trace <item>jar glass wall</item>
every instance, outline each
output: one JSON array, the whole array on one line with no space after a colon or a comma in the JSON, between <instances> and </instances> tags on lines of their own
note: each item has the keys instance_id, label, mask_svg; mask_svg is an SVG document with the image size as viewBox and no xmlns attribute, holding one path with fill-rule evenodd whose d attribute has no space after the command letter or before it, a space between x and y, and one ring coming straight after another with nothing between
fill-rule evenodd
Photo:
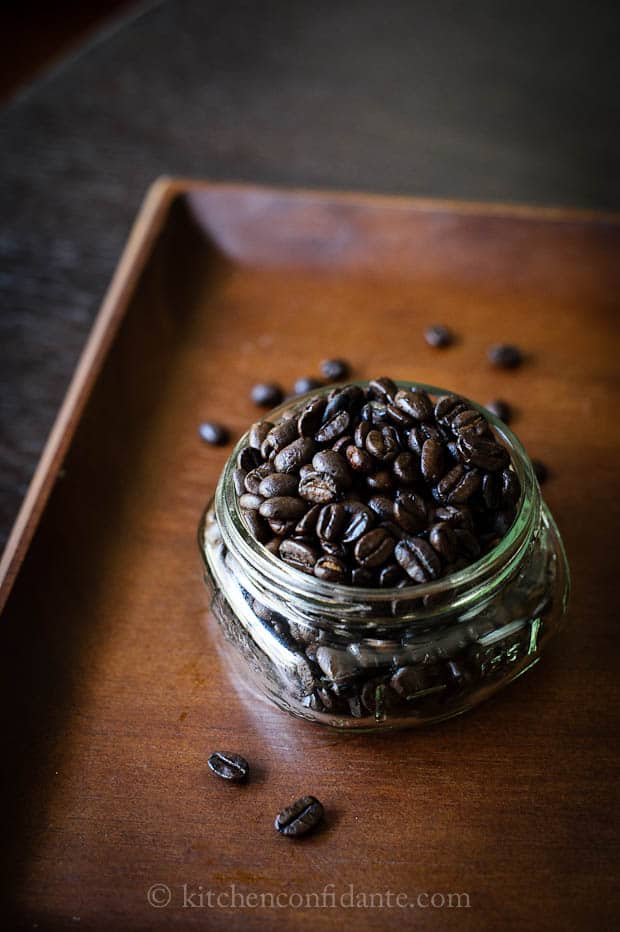
<instances>
[{"instance_id":1,"label":"jar glass wall","mask_svg":"<svg viewBox=\"0 0 620 932\"><path fill-rule=\"evenodd\" d=\"M399 588L367 589L326 582L305 574L280 560L254 539L242 519L232 481L237 455L248 440L242 437L222 472L213 501L208 505L199 529L199 543L212 596L211 610L230 646L232 666L250 675L257 687L280 707L297 716L341 729L383 729L434 722L459 714L491 695L537 662L547 642L560 627L565 616L569 591L568 565L558 529L544 503L528 457L513 432L482 408L469 402L485 415L509 452L522 489L515 522L497 546L478 561L453 574L430 583ZM272 421L305 402L298 397L268 415ZM433 396L449 393L433 386L413 385Z\"/></svg>"}]
</instances>

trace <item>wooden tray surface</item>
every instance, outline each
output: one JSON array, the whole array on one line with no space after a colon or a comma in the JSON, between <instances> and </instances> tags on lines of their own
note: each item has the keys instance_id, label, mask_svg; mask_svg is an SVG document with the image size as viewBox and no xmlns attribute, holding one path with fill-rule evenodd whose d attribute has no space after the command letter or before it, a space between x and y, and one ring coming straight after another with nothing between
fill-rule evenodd
<instances>
[{"instance_id":1,"label":"wooden tray surface","mask_svg":"<svg viewBox=\"0 0 620 932\"><path fill-rule=\"evenodd\" d=\"M16 928L85 929L211 928L216 929L605 929L617 918L615 826L618 715L617 542L618 526L618 218L577 213L426 202L405 199L161 181L147 198L4 558L3 674L5 729L5 908ZM504 396L519 408L514 428L532 454L546 461L554 473L544 491L567 545L574 583L569 625L532 672L476 711L435 728L374 737L342 736L296 720L239 692L223 667L194 536L199 517L229 451L205 447L196 436L201 419L224 420L237 435L258 415L247 396L254 380L294 381L334 354L350 358L358 378L384 374L447 386L482 401ZM326 828L296 844L277 836L271 823L278 809L306 791L321 797L327 809ZM408 897L467 893L470 907L349 907L350 884L356 897L389 891ZM207 756L217 748L240 751L252 762L252 780L244 787L228 786L207 772ZM529 355L520 372L497 372L485 360L486 347L495 341L517 342ZM428 349L420 335L434 321L453 326L461 340L445 353ZM294 908L300 895L321 894L329 883L339 906ZM150 907L146 891L158 882L171 888L168 907ZM241 894L267 895L263 905L230 908L231 884ZM280 893L294 905L270 908L268 896Z\"/></svg>"}]
</instances>

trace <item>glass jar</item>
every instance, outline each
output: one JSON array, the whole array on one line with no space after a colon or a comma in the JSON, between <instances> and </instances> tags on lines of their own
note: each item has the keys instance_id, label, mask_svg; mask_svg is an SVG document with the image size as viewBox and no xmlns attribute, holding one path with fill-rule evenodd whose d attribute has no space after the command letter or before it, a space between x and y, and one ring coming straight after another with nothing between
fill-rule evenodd
<instances>
[{"instance_id":1,"label":"glass jar","mask_svg":"<svg viewBox=\"0 0 620 932\"><path fill-rule=\"evenodd\" d=\"M206 508L199 530L199 543L212 596L211 609L231 647L234 675L247 679L248 674L260 691L292 715L340 729L378 730L437 722L468 710L535 665L549 639L561 628L566 612L570 585L568 564L558 529L543 499L529 459L518 439L503 423L473 402L468 402L483 413L508 450L522 489L513 525L495 548L465 569L430 583L396 588L362 588L321 581L286 564L253 538L242 519L232 479L238 452L248 441L247 434L240 440L224 468L213 499ZM285 403L267 416L272 422L305 402L308 395ZM441 388L408 382L398 386L418 388L433 396L450 394Z\"/></svg>"}]
</instances>

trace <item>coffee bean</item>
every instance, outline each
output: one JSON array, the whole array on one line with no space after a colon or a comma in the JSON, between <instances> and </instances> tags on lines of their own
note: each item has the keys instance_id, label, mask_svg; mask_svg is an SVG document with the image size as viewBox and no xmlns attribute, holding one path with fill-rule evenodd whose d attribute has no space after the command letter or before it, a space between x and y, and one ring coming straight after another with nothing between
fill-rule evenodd
<instances>
[{"instance_id":1,"label":"coffee bean","mask_svg":"<svg viewBox=\"0 0 620 932\"><path fill-rule=\"evenodd\" d=\"M430 545L421 538L415 537L399 541L394 552L397 561L411 579L418 583L425 583L435 579L441 574L441 566L438 556Z\"/></svg>"},{"instance_id":2,"label":"coffee bean","mask_svg":"<svg viewBox=\"0 0 620 932\"><path fill-rule=\"evenodd\" d=\"M226 780L237 782L247 779L249 772L249 765L246 759L239 754L223 752L213 752L208 759L208 765L213 773Z\"/></svg>"},{"instance_id":3,"label":"coffee bean","mask_svg":"<svg viewBox=\"0 0 620 932\"><path fill-rule=\"evenodd\" d=\"M275 818L275 829L282 834L289 837L299 837L314 829L324 817L323 805L313 796L309 795L300 798L283 810Z\"/></svg>"},{"instance_id":4,"label":"coffee bean","mask_svg":"<svg viewBox=\"0 0 620 932\"><path fill-rule=\"evenodd\" d=\"M293 388L293 393L296 395L301 395L321 387L322 384L320 380L312 377L302 377L295 382Z\"/></svg>"},{"instance_id":5,"label":"coffee bean","mask_svg":"<svg viewBox=\"0 0 620 932\"><path fill-rule=\"evenodd\" d=\"M489 361L496 367L512 369L520 366L523 361L523 355L520 349L516 346L508 344L498 344L489 348L488 353Z\"/></svg>"},{"instance_id":6,"label":"coffee bean","mask_svg":"<svg viewBox=\"0 0 620 932\"><path fill-rule=\"evenodd\" d=\"M346 411L340 411L329 420L323 424L315 434L315 440L319 443L330 443L347 431L350 423L350 414Z\"/></svg>"},{"instance_id":7,"label":"coffee bean","mask_svg":"<svg viewBox=\"0 0 620 932\"><path fill-rule=\"evenodd\" d=\"M318 504L314 504L310 508L297 524L295 527L295 534L301 537L311 537L315 534L317 521L322 505Z\"/></svg>"},{"instance_id":8,"label":"coffee bean","mask_svg":"<svg viewBox=\"0 0 620 932\"><path fill-rule=\"evenodd\" d=\"M433 406L431 401L427 394L421 391L412 391L400 390L396 393L395 400L395 405L416 421L420 422L428 420L433 416Z\"/></svg>"},{"instance_id":9,"label":"coffee bean","mask_svg":"<svg viewBox=\"0 0 620 932\"><path fill-rule=\"evenodd\" d=\"M399 484L406 485L410 485L416 482L420 477L420 462L418 458L414 453L408 452L404 452L397 455L392 464L392 471Z\"/></svg>"},{"instance_id":10,"label":"coffee bean","mask_svg":"<svg viewBox=\"0 0 620 932\"><path fill-rule=\"evenodd\" d=\"M373 429L368 432L365 443L366 450L370 453L373 458L383 463L391 462L397 456L399 449L399 440L398 435L394 427L389 426L385 426L380 429Z\"/></svg>"},{"instance_id":11,"label":"coffee bean","mask_svg":"<svg viewBox=\"0 0 620 932\"><path fill-rule=\"evenodd\" d=\"M364 449L360 449L356 446L348 446L345 453L349 466L357 472L363 473L367 473L371 472L374 466L374 462L372 456Z\"/></svg>"},{"instance_id":12,"label":"coffee bean","mask_svg":"<svg viewBox=\"0 0 620 932\"><path fill-rule=\"evenodd\" d=\"M461 397L456 395L447 395L439 398L435 406L434 412L436 420L438 424L450 424L452 419L460 412L465 410L469 407Z\"/></svg>"},{"instance_id":13,"label":"coffee bean","mask_svg":"<svg viewBox=\"0 0 620 932\"><path fill-rule=\"evenodd\" d=\"M345 434L337 439L333 444L331 448L335 452L345 454L347 447L353 444L353 437L347 434Z\"/></svg>"},{"instance_id":14,"label":"coffee bean","mask_svg":"<svg viewBox=\"0 0 620 932\"><path fill-rule=\"evenodd\" d=\"M351 570L351 581L353 585L360 587L372 587L375 581L375 578L371 570L366 567L357 567Z\"/></svg>"},{"instance_id":15,"label":"coffee bean","mask_svg":"<svg viewBox=\"0 0 620 932\"><path fill-rule=\"evenodd\" d=\"M323 418L323 422L330 420L333 416L341 411L346 411L352 416L357 413L365 401L365 396L362 390L358 386L350 385L340 389L336 389L329 397Z\"/></svg>"},{"instance_id":16,"label":"coffee bean","mask_svg":"<svg viewBox=\"0 0 620 932\"><path fill-rule=\"evenodd\" d=\"M445 348L453 343L453 335L449 328L438 323L427 328L423 334L428 345L437 348Z\"/></svg>"},{"instance_id":17,"label":"coffee bean","mask_svg":"<svg viewBox=\"0 0 620 932\"><path fill-rule=\"evenodd\" d=\"M389 491L393 485L393 478L391 473L387 470L380 470L367 476L366 481L368 488L377 492Z\"/></svg>"},{"instance_id":18,"label":"coffee bean","mask_svg":"<svg viewBox=\"0 0 620 932\"><path fill-rule=\"evenodd\" d=\"M251 535L260 543L264 543L271 538L272 534L270 529L266 522L261 518L256 510L242 512L243 519Z\"/></svg>"},{"instance_id":19,"label":"coffee bean","mask_svg":"<svg viewBox=\"0 0 620 932\"><path fill-rule=\"evenodd\" d=\"M251 400L257 405L270 408L275 407L281 403L283 399L283 391L279 385L272 383L258 383L253 386L251 392Z\"/></svg>"},{"instance_id":20,"label":"coffee bean","mask_svg":"<svg viewBox=\"0 0 620 932\"><path fill-rule=\"evenodd\" d=\"M324 450L315 454L312 460L312 465L316 471L332 476L340 490L345 490L351 487L352 481L349 469L346 460L338 453L331 450Z\"/></svg>"},{"instance_id":21,"label":"coffee bean","mask_svg":"<svg viewBox=\"0 0 620 932\"><path fill-rule=\"evenodd\" d=\"M343 530L342 537L342 543L347 544L355 542L367 532L373 525L375 520L369 508L360 503L352 503L344 502L343 506L348 519Z\"/></svg>"},{"instance_id":22,"label":"coffee bean","mask_svg":"<svg viewBox=\"0 0 620 932\"><path fill-rule=\"evenodd\" d=\"M292 521L297 522L305 512L307 507L304 501L299 498L290 496L276 496L263 501L258 509L261 516L267 519L276 519L280 521Z\"/></svg>"},{"instance_id":23,"label":"coffee bean","mask_svg":"<svg viewBox=\"0 0 620 932\"><path fill-rule=\"evenodd\" d=\"M246 493L239 497L239 506L244 510L258 510L264 501L263 497L259 495L248 493Z\"/></svg>"},{"instance_id":24,"label":"coffee bean","mask_svg":"<svg viewBox=\"0 0 620 932\"><path fill-rule=\"evenodd\" d=\"M468 432L460 435L457 441L457 448L464 462L468 465L478 467L490 471L500 470L509 463L509 457L505 448L500 445L493 439L487 440Z\"/></svg>"},{"instance_id":25,"label":"coffee bean","mask_svg":"<svg viewBox=\"0 0 620 932\"><path fill-rule=\"evenodd\" d=\"M394 517L394 503L392 499L384 495L373 495L368 501L368 506L381 521L390 520Z\"/></svg>"},{"instance_id":26,"label":"coffee bean","mask_svg":"<svg viewBox=\"0 0 620 932\"><path fill-rule=\"evenodd\" d=\"M346 581L347 571L344 561L334 556L328 556L326 555L318 559L314 567L314 573L317 578L327 581L339 583Z\"/></svg>"},{"instance_id":27,"label":"coffee bean","mask_svg":"<svg viewBox=\"0 0 620 932\"><path fill-rule=\"evenodd\" d=\"M445 449L442 443L437 440L432 439L428 439L423 444L420 462L420 466L423 477L430 482L436 482L441 478L445 471Z\"/></svg>"},{"instance_id":28,"label":"coffee bean","mask_svg":"<svg viewBox=\"0 0 620 932\"><path fill-rule=\"evenodd\" d=\"M300 466L306 464L311 461L315 448L314 442L309 438L302 437L297 439L281 450L276 456L274 460L274 467L277 472L290 473L298 470Z\"/></svg>"},{"instance_id":29,"label":"coffee bean","mask_svg":"<svg viewBox=\"0 0 620 932\"><path fill-rule=\"evenodd\" d=\"M260 494L260 486L262 481L271 471L270 465L264 463L246 473L244 483L245 491L252 494Z\"/></svg>"},{"instance_id":30,"label":"coffee bean","mask_svg":"<svg viewBox=\"0 0 620 932\"><path fill-rule=\"evenodd\" d=\"M393 587L403 578L402 569L397 563L391 563L381 569L379 573L379 583L380 587L385 588Z\"/></svg>"},{"instance_id":31,"label":"coffee bean","mask_svg":"<svg viewBox=\"0 0 620 932\"><path fill-rule=\"evenodd\" d=\"M549 476L549 472L548 468L545 463L538 459L532 459L532 465L537 479L540 484L542 484L546 481Z\"/></svg>"},{"instance_id":32,"label":"coffee bean","mask_svg":"<svg viewBox=\"0 0 620 932\"><path fill-rule=\"evenodd\" d=\"M396 384L388 377L381 377L379 378L370 380L368 384L368 390L371 398L388 403L394 402L395 396L398 390Z\"/></svg>"},{"instance_id":33,"label":"coffee bean","mask_svg":"<svg viewBox=\"0 0 620 932\"><path fill-rule=\"evenodd\" d=\"M297 423L297 428L300 436L305 437L313 437L320 426L327 403L325 399L319 396L315 396L305 405L298 418Z\"/></svg>"},{"instance_id":34,"label":"coffee bean","mask_svg":"<svg viewBox=\"0 0 620 932\"><path fill-rule=\"evenodd\" d=\"M502 483L501 474L496 473L486 473L482 478L482 495L487 509L491 511L496 510L500 507L502 498Z\"/></svg>"},{"instance_id":35,"label":"coffee bean","mask_svg":"<svg viewBox=\"0 0 620 932\"><path fill-rule=\"evenodd\" d=\"M203 422L199 427L199 436L206 444L219 446L228 443L230 438L230 431L224 426L215 422Z\"/></svg>"},{"instance_id":36,"label":"coffee bean","mask_svg":"<svg viewBox=\"0 0 620 932\"><path fill-rule=\"evenodd\" d=\"M494 400L487 402L485 406L488 411L495 416L508 425L511 422L513 414L511 405L506 401L499 399L494 399Z\"/></svg>"},{"instance_id":37,"label":"coffee bean","mask_svg":"<svg viewBox=\"0 0 620 932\"><path fill-rule=\"evenodd\" d=\"M442 479L438 484L436 488L439 500L448 504L462 504L468 501L475 492L480 488L481 482L481 478L477 473L465 471L463 465L457 465L450 470Z\"/></svg>"},{"instance_id":38,"label":"coffee bean","mask_svg":"<svg viewBox=\"0 0 620 932\"><path fill-rule=\"evenodd\" d=\"M350 366L344 359L326 359L321 362L320 367L323 376L330 381L340 381L348 378L350 371Z\"/></svg>"},{"instance_id":39,"label":"coffee bean","mask_svg":"<svg viewBox=\"0 0 620 932\"><path fill-rule=\"evenodd\" d=\"M459 436L465 433L471 433L477 436L489 436L489 430L488 423L481 413L475 410L470 408L459 413L451 419L451 428L454 433Z\"/></svg>"},{"instance_id":40,"label":"coffee bean","mask_svg":"<svg viewBox=\"0 0 620 932\"><path fill-rule=\"evenodd\" d=\"M359 564L370 568L379 566L388 561L394 550L395 540L383 528L375 528L362 536L355 544L354 553L355 558Z\"/></svg>"},{"instance_id":41,"label":"coffee bean","mask_svg":"<svg viewBox=\"0 0 620 932\"><path fill-rule=\"evenodd\" d=\"M412 492L399 492L394 503L394 518L397 524L404 530L409 533L418 533L425 527L427 518L427 506L422 497Z\"/></svg>"},{"instance_id":42,"label":"coffee bean","mask_svg":"<svg viewBox=\"0 0 620 932\"><path fill-rule=\"evenodd\" d=\"M278 496L295 496L297 492L297 487L298 483L297 478L293 475L285 473L271 473L260 481L258 492L264 498L270 498Z\"/></svg>"},{"instance_id":43,"label":"coffee bean","mask_svg":"<svg viewBox=\"0 0 620 932\"><path fill-rule=\"evenodd\" d=\"M312 574L314 566L319 556L318 550L307 542L301 539L289 538L282 541L280 545L279 553L283 560L296 568L308 573Z\"/></svg>"},{"instance_id":44,"label":"coffee bean","mask_svg":"<svg viewBox=\"0 0 620 932\"><path fill-rule=\"evenodd\" d=\"M316 533L320 540L333 542L339 540L345 527L346 515L343 505L338 503L334 503L323 506L319 514L316 525Z\"/></svg>"},{"instance_id":45,"label":"coffee bean","mask_svg":"<svg viewBox=\"0 0 620 932\"><path fill-rule=\"evenodd\" d=\"M515 506L519 499L521 491L518 479L515 473L509 469L504 469L501 474L501 508L506 509Z\"/></svg>"},{"instance_id":46,"label":"coffee bean","mask_svg":"<svg viewBox=\"0 0 620 932\"><path fill-rule=\"evenodd\" d=\"M312 472L300 480L298 490L301 497L308 501L315 503L326 504L335 500L340 495L337 483L331 476L316 472Z\"/></svg>"},{"instance_id":47,"label":"coffee bean","mask_svg":"<svg viewBox=\"0 0 620 932\"><path fill-rule=\"evenodd\" d=\"M233 472L233 483L235 491L238 496L242 495L245 491L245 479L247 474L243 469L236 468Z\"/></svg>"},{"instance_id":48,"label":"coffee bean","mask_svg":"<svg viewBox=\"0 0 620 932\"><path fill-rule=\"evenodd\" d=\"M429 541L432 546L448 564L456 560L457 552L457 541L455 533L453 529L448 523L443 522L439 522L432 526L429 533Z\"/></svg>"},{"instance_id":49,"label":"coffee bean","mask_svg":"<svg viewBox=\"0 0 620 932\"><path fill-rule=\"evenodd\" d=\"M279 422L269 431L261 448L261 454L264 456L263 450L266 445L277 454L281 450L297 438L297 426L294 419L288 419Z\"/></svg>"},{"instance_id":50,"label":"coffee bean","mask_svg":"<svg viewBox=\"0 0 620 932\"><path fill-rule=\"evenodd\" d=\"M249 445L255 449L260 451L261 447L269 432L275 425L271 422L263 420L253 424L249 432Z\"/></svg>"}]
</instances>

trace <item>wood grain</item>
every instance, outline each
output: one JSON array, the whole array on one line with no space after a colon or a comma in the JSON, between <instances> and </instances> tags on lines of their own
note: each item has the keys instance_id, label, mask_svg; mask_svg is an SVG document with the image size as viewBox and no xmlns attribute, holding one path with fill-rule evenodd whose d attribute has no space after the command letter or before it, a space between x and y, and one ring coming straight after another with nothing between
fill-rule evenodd
<instances>
[{"instance_id":1,"label":"wood grain","mask_svg":"<svg viewBox=\"0 0 620 932\"><path fill-rule=\"evenodd\" d=\"M170 182L155 189L138 224L68 399L12 551L12 588L3 619L5 759L5 913L16 927L78 928L359 929L610 929L617 914L615 808L618 718L615 542L618 523L617 318L619 221L611 217L441 204L408 200ZM360 378L382 373L448 386L482 401L502 395L518 407L515 431L554 472L544 492L563 533L575 581L569 626L535 670L474 713L436 728L378 737L337 735L294 720L254 697L229 672L211 621L194 531L228 451L201 446L195 428L207 416L224 420L238 434L257 414L247 398L253 380L313 374L326 355L346 355ZM353 893L468 894L470 908L296 908L183 906L183 884L190 894L224 894L320 894L331 883L337 898ZM277 836L271 824L279 807L310 791L327 806L326 828L298 844ZM206 758L216 748L238 751L250 759L254 776L245 787L226 786L207 771ZM484 360L488 344L500 340L519 343L529 356L520 372L496 372ZM453 326L461 339L450 351L434 352L420 338L424 326L437 321ZM173 900L167 908L150 908L145 893L154 882L169 885Z\"/></svg>"}]
</instances>

